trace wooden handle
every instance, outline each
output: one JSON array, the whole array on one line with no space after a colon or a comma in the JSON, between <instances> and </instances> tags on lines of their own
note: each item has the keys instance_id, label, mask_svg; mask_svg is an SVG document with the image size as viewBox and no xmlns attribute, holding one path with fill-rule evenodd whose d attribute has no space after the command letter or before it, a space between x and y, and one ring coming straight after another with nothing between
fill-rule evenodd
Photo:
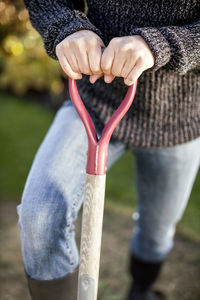
<instances>
[{"instance_id":1,"label":"wooden handle","mask_svg":"<svg viewBox=\"0 0 200 300\"><path fill-rule=\"evenodd\" d=\"M105 187L106 175L100 175L86 174L85 195L83 206L82 222L81 235L80 256L80 260L78 282L78 300L96 300L97 298L98 283L99 271L100 260L101 244L102 235L103 215L104 207Z\"/></svg>"}]
</instances>

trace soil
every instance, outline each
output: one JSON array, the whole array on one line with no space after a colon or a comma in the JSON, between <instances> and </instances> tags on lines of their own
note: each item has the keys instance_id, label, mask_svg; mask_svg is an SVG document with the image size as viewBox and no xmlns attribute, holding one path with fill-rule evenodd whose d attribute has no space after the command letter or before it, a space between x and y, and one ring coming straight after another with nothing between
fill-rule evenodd
<instances>
[{"instance_id":1,"label":"soil","mask_svg":"<svg viewBox=\"0 0 200 300\"><path fill-rule=\"evenodd\" d=\"M98 300L124 300L131 279L127 273L129 255L128 254L130 238L132 234L133 226L132 212L128 210L114 206L106 202L105 208L100 271ZM200 300L200 242L191 239L178 232L175 239L175 245L163 267L161 275L155 287L165 292L168 300ZM17 224L16 202L0 202L0 300L30 300L24 273L20 244L20 233ZM77 241L79 246L80 235L81 211L79 217L76 223Z\"/></svg>"}]
</instances>

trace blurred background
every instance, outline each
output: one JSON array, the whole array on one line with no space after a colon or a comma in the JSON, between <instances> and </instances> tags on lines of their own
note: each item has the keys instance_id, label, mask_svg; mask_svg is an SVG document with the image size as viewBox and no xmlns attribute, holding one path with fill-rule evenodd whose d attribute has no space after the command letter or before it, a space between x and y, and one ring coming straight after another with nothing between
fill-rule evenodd
<instances>
[{"instance_id":1,"label":"blurred background","mask_svg":"<svg viewBox=\"0 0 200 300\"><path fill-rule=\"evenodd\" d=\"M20 245L20 236L17 224L16 206L20 203L24 184L34 156L52 121L57 110L66 98L67 80L60 67L58 62L48 57L43 47L42 39L30 23L27 11L22 0L6 1L0 0L0 300L22 300L29 299L23 268ZM134 224L133 214L136 207L136 194L134 182L134 157L128 151L112 168L108 173L107 179L106 196L99 289L99 299L122 300L130 279L126 271L128 247ZM198 174L187 209L182 220L178 225L174 250L171 253L162 273L158 286L170 295L168 299L200 299L200 250L200 174ZM77 243L79 243L80 213L77 223Z\"/></svg>"}]
</instances>

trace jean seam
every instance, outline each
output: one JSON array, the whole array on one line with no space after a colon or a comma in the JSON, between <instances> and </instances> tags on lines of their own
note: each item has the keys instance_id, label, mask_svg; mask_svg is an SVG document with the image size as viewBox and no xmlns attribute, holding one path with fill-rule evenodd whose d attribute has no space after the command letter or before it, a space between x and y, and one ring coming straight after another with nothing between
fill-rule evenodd
<instances>
[{"instance_id":1,"label":"jean seam","mask_svg":"<svg viewBox=\"0 0 200 300\"><path fill-rule=\"evenodd\" d=\"M80 186L77 193L76 194L73 198L72 205L71 214L68 219L66 223L71 225L75 220L73 217L73 216L75 213L77 218L78 214L76 214L77 209L77 205L79 202L79 200L84 190L84 187L85 183L83 180L83 182ZM70 249L70 235L66 229L66 243L69 255L71 258L71 259L70 263L73 267L75 263L75 256L73 255L73 251L72 246Z\"/></svg>"}]
</instances>

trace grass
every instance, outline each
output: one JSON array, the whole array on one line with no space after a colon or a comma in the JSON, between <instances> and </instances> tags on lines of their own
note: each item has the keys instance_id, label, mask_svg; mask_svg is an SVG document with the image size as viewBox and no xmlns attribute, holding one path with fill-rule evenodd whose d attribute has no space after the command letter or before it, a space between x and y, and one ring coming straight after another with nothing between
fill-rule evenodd
<instances>
[{"instance_id":1,"label":"grass","mask_svg":"<svg viewBox=\"0 0 200 300\"><path fill-rule=\"evenodd\" d=\"M19 201L22 193L24 184L34 156L54 117L54 113L38 104L15 97L2 93L0 96L0 155L0 198L6 200L15 200ZM123 155L107 173L106 194L106 201L133 211L136 206L136 194L134 182L134 158L129 150ZM193 189L190 200L183 218L179 224L179 228L192 238L200 238L200 199L199 195L200 185L200 174L198 174Z\"/></svg>"},{"instance_id":2,"label":"grass","mask_svg":"<svg viewBox=\"0 0 200 300\"><path fill-rule=\"evenodd\" d=\"M49 126L53 118L53 113L40 106L39 104L29 102L4 94L0 94L0 138L1 142L0 153L0 196L4 199L16 199L20 197L22 192L25 180L32 162L33 157Z\"/></svg>"}]
</instances>

